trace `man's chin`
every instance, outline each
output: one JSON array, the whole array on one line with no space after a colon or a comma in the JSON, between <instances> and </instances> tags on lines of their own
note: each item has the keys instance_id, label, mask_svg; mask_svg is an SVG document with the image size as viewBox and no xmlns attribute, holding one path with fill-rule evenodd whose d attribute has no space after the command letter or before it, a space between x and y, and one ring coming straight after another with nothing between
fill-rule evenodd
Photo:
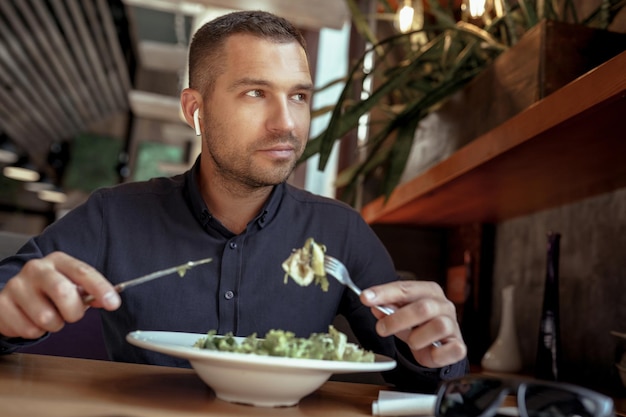
<instances>
[{"instance_id":1,"label":"man's chin","mask_svg":"<svg viewBox=\"0 0 626 417\"><path fill-rule=\"evenodd\" d=\"M287 180L293 171L292 168L291 170L282 172L283 173L278 174L274 171L271 175L257 176L257 183L261 186L274 186L284 182Z\"/></svg>"},{"instance_id":2,"label":"man's chin","mask_svg":"<svg viewBox=\"0 0 626 417\"><path fill-rule=\"evenodd\" d=\"M261 176L266 178L270 182L277 184L285 181L291 174L294 171L296 164L295 160L291 159L286 159L282 161L275 161L268 166L261 167L255 172L262 173Z\"/></svg>"}]
</instances>

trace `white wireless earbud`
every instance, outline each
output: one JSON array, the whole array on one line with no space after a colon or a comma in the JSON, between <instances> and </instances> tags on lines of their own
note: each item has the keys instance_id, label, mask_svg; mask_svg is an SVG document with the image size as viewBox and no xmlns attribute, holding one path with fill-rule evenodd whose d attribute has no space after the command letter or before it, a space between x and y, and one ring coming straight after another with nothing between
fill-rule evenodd
<instances>
[{"instance_id":1,"label":"white wireless earbud","mask_svg":"<svg viewBox=\"0 0 626 417\"><path fill-rule=\"evenodd\" d=\"M196 136L201 136L201 132L199 124L199 109L196 109L193 114L194 127L195 129Z\"/></svg>"}]
</instances>

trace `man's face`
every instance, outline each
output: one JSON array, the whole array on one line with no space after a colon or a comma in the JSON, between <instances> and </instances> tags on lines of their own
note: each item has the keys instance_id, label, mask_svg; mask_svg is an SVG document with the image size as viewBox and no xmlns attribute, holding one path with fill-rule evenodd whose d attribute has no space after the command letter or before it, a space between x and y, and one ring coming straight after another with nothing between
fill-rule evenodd
<instances>
[{"instance_id":1,"label":"man's face","mask_svg":"<svg viewBox=\"0 0 626 417\"><path fill-rule=\"evenodd\" d=\"M305 52L297 42L286 43L275 43L248 35L235 35L228 39L225 48L223 71L216 79L214 90L205 99L203 121L203 162L209 163L214 174L219 175L226 181L234 181L248 188L253 188L277 184L287 179L305 148L310 124L310 105L312 82Z\"/></svg>"}]
</instances>

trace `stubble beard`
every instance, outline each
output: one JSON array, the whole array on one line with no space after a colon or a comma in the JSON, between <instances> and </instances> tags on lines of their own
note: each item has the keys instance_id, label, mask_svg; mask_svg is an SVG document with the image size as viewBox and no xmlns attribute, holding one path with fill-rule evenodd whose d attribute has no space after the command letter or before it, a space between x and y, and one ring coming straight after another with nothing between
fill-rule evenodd
<instances>
[{"instance_id":1,"label":"stubble beard","mask_svg":"<svg viewBox=\"0 0 626 417\"><path fill-rule=\"evenodd\" d=\"M242 191L247 192L276 185L286 181L295 168L298 159L301 155L304 147L296 137L290 134L265 137L254 143L258 145L253 149L245 149L238 152L231 148L223 147L228 138L205 134L205 145L216 171L226 187L240 187ZM260 168L254 164L253 154L256 149L263 149L278 143L289 143L295 148L296 158L290 161L276 161L271 168ZM212 132L208 125L204 132Z\"/></svg>"}]
</instances>

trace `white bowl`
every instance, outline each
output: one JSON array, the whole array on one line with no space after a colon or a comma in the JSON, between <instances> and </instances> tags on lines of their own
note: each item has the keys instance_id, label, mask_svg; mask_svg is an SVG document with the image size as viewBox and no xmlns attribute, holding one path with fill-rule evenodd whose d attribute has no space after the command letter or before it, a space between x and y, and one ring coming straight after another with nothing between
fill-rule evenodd
<instances>
[{"instance_id":1,"label":"white bowl","mask_svg":"<svg viewBox=\"0 0 626 417\"><path fill-rule=\"evenodd\" d=\"M128 334L126 340L136 346L182 358L187 359L200 377L215 393L219 399L231 402L266 407L283 407L296 405L303 397L315 391L334 373L377 372L393 369L396 365L396 361L381 355L376 355L376 362L369 363L287 358L214 351L193 347L193 344L206 334L151 331L136 331Z\"/></svg>"}]
</instances>

